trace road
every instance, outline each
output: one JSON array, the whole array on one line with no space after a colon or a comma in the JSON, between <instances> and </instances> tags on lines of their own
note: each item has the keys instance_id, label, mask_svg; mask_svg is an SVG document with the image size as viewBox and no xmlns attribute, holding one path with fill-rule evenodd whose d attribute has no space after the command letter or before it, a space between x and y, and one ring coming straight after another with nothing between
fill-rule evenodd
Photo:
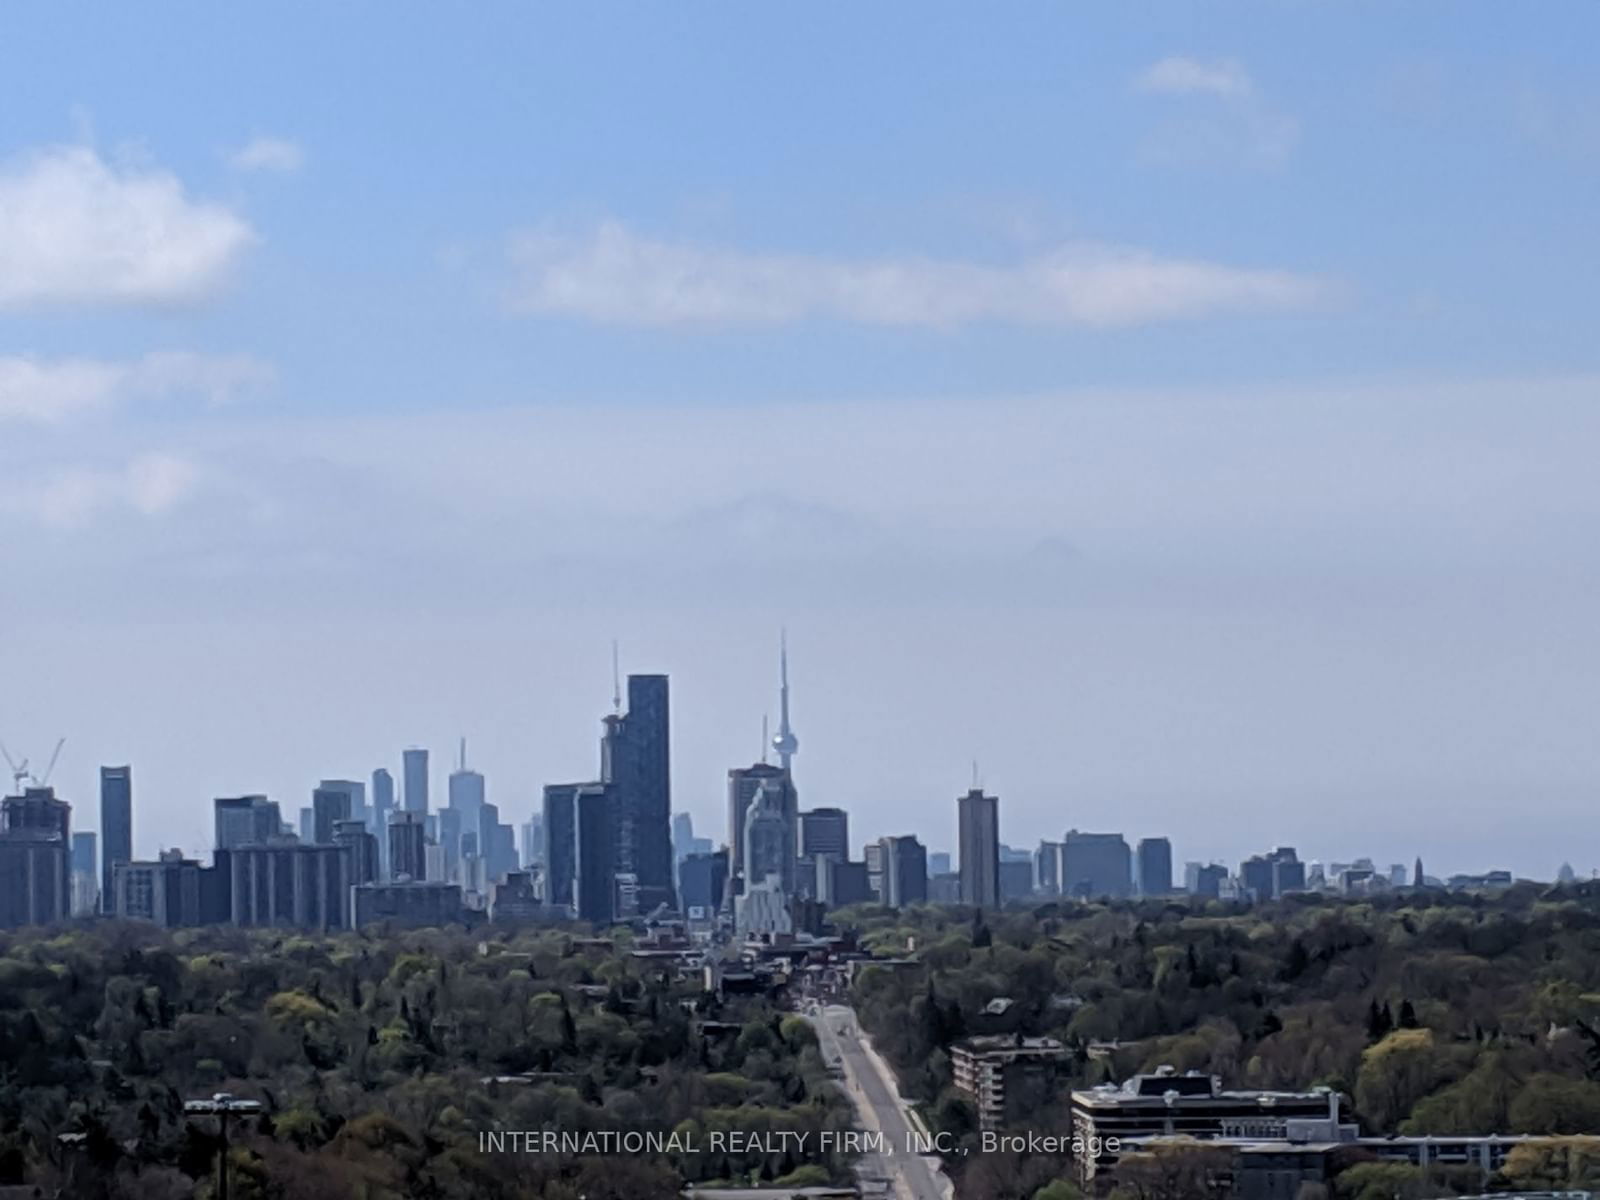
<instances>
[{"instance_id":1,"label":"road","mask_svg":"<svg viewBox=\"0 0 1600 1200\"><path fill-rule=\"evenodd\" d=\"M844 1070L846 1090L856 1108L863 1130L881 1134L882 1152L865 1151L858 1173L865 1178L889 1178L895 1200L951 1200L954 1186L940 1168L937 1156L916 1154L913 1135L920 1131L898 1093L891 1069L878 1055L872 1053L850 1007L830 1006L811 1017L828 1062L839 1061Z\"/></svg>"}]
</instances>

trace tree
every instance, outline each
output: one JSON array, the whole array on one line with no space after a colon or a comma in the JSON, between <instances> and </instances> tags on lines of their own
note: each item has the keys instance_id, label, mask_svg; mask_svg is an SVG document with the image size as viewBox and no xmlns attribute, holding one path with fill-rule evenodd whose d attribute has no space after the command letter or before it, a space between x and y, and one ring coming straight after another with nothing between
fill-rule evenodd
<instances>
[{"instance_id":1,"label":"tree","mask_svg":"<svg viewBox=\"0 0 1600 1200\"><path fill-rule=\"evenodd\" d=\"M1501 1172L1511 1184L1520 1189L1592 1189L1600 1186L1600 1137L1583 1136L1556 1138L1520 1144L1510 1151Z\"/></svg>"},{"instance_id":2,"label":"tree","mask_svg":"<svg viewBox=\"0 0 1600 1200\"><path fill-rule=\"evenodd\" d=\"M1377 1130L1389 1130L1406 1117L1417 1102L1451 1078L1453 1072L1448 1051L1435 1045L1432 1031L1425 1029L1396 1030L1363 1052L1355 1089L1357 1106Z\"/></svg>"},{"instance_id":3,"label":"tree","mask_svg":"<svg viewBox=\"0 0 1600 1200\"><path fill-rule=\"evenodd\" d=\"M1116 1167L1117 1192L1136 1200L1188 1200L1215 1195L1232 1168L1233 1153L1230 1149L1193 1141L1175 1140L1147 1150L1122 1156Z\"/></svg>"},{"instance_id":4,"label":"tree","mask_svg":"<svg viewBox=\"0 0 1600 1200\"><path fill-rule=\"evenodd\" d=\"M1551 1073L1533 1075L1516 1095L1509 1107L1510 1128L1513 1132L1535 1134L1580 1134L1600 1129L1600 1083L1570 1079Z\"/></svg>"},{"instance_id":5,"label":"tree","mask_svg":"<svg viewBox=\"0 0 1600 1200\"><path fill-rule=\"evenodd\" d=\"M1354 1165L1341 1172L1335 1179L1335 1192L1339 1200L1419 1200L1423 1197L1436 1194L1429 1189L1426 1174L1419 1168L1403 1163L1369 1162Z\"/></svg>"},{"instance_id":6,"label":"tree","mask_svg":"<svg viewBox=\"0 0 1600 1200\"><path fill-rule=\"evenodd\" d=\"M1374 1043L1381 1041L1392 1029L1387 1019L1386 1010L1380 1008L1376 999L1370 1001L1367 1022L1368 1041Z\"/></svg>"}]
</instances>

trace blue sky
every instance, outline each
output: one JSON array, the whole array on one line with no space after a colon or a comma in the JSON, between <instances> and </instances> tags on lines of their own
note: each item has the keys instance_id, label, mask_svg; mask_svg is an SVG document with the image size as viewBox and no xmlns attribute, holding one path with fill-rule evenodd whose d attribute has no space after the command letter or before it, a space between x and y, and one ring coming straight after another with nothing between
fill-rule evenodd
<instances>
[{"instance_id":1,"label":"blue sky","mask_svg":"<svg viewBox=\"0 0 1600 1200\"><path fill-rule=\"evenodd\" d=\"M1179 857L1240 856L1271 839L1404 861L1436 844L1453 865L1552 872L1561 825L1595 793L1599 646L1591 629L1597 524L1594 299L1600 112L1592 5L1548 4L1535 22L1500 6L1276 3L1255 5L765 6L481 5L461 12L373 5L31 7L0 19L0 538L27 583L0 600L20 695L0 707L0 737L33 746L70 734L61 783L85 798L99 760L132 758L153 799L140 843L200 845L209 794L265 787L294 807L316 777L369 771L417 740L445 749L464 730L515 815L542 781L587 770L612 634L681 689L678 791L704 824L716 821L720 773L748 754L771 691L771 646L787 621L806 688L802 794L855 807L861 836L902 831L985 760L1019 845L1071 825L1173 833ZM1405 796L1392 854L1339 813L1389 820Z\"/></svg>"}]
</instances>

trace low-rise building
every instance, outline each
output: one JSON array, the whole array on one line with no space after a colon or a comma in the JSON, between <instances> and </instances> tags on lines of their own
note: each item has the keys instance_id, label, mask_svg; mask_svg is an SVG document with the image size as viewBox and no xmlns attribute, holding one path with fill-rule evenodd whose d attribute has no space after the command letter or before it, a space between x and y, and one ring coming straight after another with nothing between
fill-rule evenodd
<instances>
[{"instance_id":1,"label":"low-rise building","mask_svg":"<svg viewBox=\"0 0 1600 1200\"><path fill-rule=\"evenodd\" d=\"M974 1098L982 1130L999 1129L1012 1114L1032 1108L1049 1096L1059 1064L1067 1055L1061 1042L1047 1037L1028 1038L1016 1035L970 1037L952 1046L951 1055L955 1087Z\"/></svg>"},{"instance_id":2,"label":"low-rise building","mask_svg":"<svg viewBox=\"0 0 1600 1200\"><path fill-rule=\"evenodd\" d=\"M1204 1141L1230 1139L1242 1141L1335 1140L1340 1129L1340 1095L1324 1087L1302 1092L1224 1089L1216 1076L1194 1072L1180 1074L1165 1066L1152 1073L1137 1075L1119 1086L1109 1084L1072 1091L1070 1105L1073 1136L1082 1145L1096 1147L1078 1162L1079 1177L1087 1183L1098 1173L1114 1166L1120 1154L1143 1139L1186 1137Z\"/></svg>"}]
</instances>

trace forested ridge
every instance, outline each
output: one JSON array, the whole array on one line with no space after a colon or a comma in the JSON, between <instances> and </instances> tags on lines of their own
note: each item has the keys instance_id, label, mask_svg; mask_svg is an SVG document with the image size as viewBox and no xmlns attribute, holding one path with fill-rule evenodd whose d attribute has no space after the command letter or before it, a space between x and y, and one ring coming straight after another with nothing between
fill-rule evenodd
<instances>
[{"instance_id":1,"label":"forested ridge","mask_svg":"<svg viewBox=\"0 0 1600 1200\"><path fill-rule=\"evenodd\" d=\"M488 1197L492 1200L648 1200L677 1196L684 1180L847 1180L848 1162L821 1154L815 1135L806 1156L644 1153L607 1157L483 1153L480 1130L624 1130L678 1132L703 1151L711 1129L817 1131L850 1128L849 1106L831 1085L808 1024L756 997L715 1002L698 984L629 958L625 929L613 949L589 947L560 930L473 934L457 930L316 938L221 929L168 933L136 924L101 922L0 937L0 1183L38 1184L46 1195L162 1200L213 1196L216 1120L184 1117L182 1101L220 1091L262 1100L266 1113L236 1123L231 1154L234 1200L289 1200ZM525 1074L531 1082L484 1083L484 1077Z\"/></svg>"},{"instance_id":2,"label":"forested ridge","mask_svg":"<svg viewBox=\"0 0 1600 1200\"><path fill-rule=\"evenodd\" d=\"M1308 895L1257 908L1217 903L1054 904L996 913L944 908L852 911L867 943L886 956L915 955L924 972L867 969L853 995L863 1022L936 1126L971 1139L975 1117L968 1100L951 1086L950 1043L972 1033L1018 1033L1058 1037L1070 1051L1053 1102L1029 1116L1029 1128L1067 1130L1066 1090L1168 1066L1218 1075L1227 1087L1301 1090L1324 1084L1348 1095L1365 1133L1600 1135L1600 886L1584 884L1559 888L1523 885L1495 897L1420 890L1357 902ZM1031 1197L1062 1173L1061 1162L1002 1156L954 1157L952 1168L969 1176L963 1195ZM1567 1144L1581 1161L1571 1168L1525 1162L1531 1181L1549 1185L1600 1184L1600 1146L1584 1141ZM1407 1190L1408 1182L1382 1195L1453 1194Z\"/></svg>"}]
</instances>

